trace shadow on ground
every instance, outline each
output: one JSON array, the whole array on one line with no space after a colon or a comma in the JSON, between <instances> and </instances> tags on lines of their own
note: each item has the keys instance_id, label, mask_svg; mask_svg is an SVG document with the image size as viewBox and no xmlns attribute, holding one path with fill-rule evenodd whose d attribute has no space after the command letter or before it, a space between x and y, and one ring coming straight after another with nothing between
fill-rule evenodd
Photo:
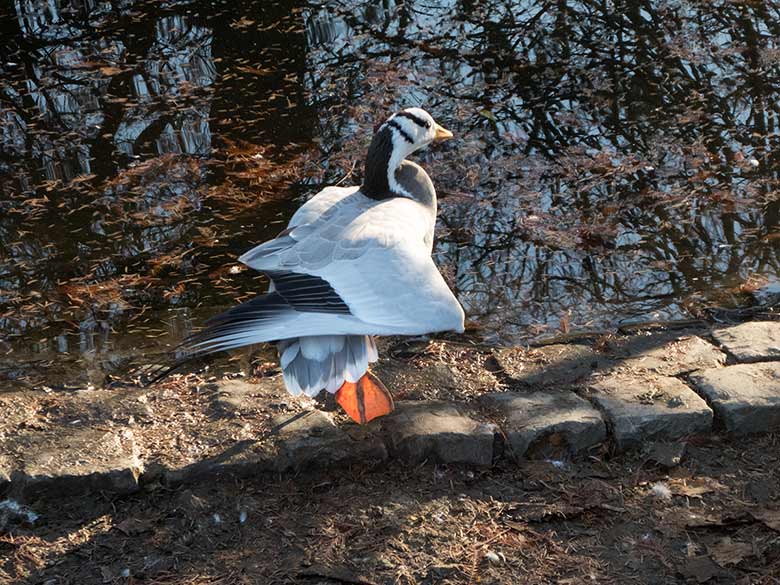
<instances>
[{"instance_id":1,"label":"shadow on ground","mask_svg":"<svg viewBox=\"0 0 780 585\"><path fill-rule=\"evenodd\" d=\"M173 488L152 483L132 497L114 501L96 494L53 502L39 508L40 526L20 528L0 542L8 559L2 568L10 578L32 583L89 583L126 582L125 573L142 583L516 583L689 583L772 583L780 565L780 537L769 527L780 486L772 436L736 443L718 440L692 446L681 466L668 470L654 465L639 453L610 457L598 449L585 457L563 462L531 461L519 466L502 465L488 471L425 465L409 468L396 463L371 470L356 469L307 475L203 482L193 486Z\"/></svg>"}]
</instances>

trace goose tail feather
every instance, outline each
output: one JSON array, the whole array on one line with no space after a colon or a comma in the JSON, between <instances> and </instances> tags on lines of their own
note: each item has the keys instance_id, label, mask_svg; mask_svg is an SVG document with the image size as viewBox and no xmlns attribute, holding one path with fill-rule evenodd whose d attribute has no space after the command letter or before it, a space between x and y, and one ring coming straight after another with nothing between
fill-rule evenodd
<instances>
[{"instance_id":1,"label":"goose tail feather","mask_svg":"<svg viewBox=\"0 0 780 585\"><path fill-rule=\"evenodd\" d=\"M302 394L314 397L323 389L335 394L345 382L356 383L367 371L370 363L377 361L378 357L376 346L372 337L367 335L324 335L303 337L281 340L277 345L286 386L292 395Z\"/></svg>"}]
</instances>

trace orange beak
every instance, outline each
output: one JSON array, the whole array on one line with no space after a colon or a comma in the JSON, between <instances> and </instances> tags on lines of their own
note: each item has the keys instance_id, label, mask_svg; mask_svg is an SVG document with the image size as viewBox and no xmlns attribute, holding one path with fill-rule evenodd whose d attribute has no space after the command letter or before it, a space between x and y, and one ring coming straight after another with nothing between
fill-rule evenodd
<instances>
[{"instance_id":1,"label":"orange beak","mask_svg":"<svg viewBox=\"0 0 780 585\"><path fill-rule=\"evenodd\" d=\"M437 124L435 124L435 132L434 141L442 141L450 139L454 136L452 132L448 130Z\"/></svg>"}]
</instances>

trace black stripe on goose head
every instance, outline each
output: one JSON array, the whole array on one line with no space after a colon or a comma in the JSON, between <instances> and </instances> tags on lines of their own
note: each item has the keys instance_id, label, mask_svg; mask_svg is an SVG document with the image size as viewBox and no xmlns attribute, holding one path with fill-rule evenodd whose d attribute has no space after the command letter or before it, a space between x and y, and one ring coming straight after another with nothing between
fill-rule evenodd
<instances>
[{"instance_id":1,"label":"black stripe on goose head","mask_svg":"<svg viewBox=\"0 0 780 585\"><path fill-rule=\"evenodd\" d=\"M426 121L415 115L409 112L405 111L401 111L395 116L407 118L419 126L426 129L430 129L430 122Z\"/></svg>"},{"instance_id":2,"label":"black stripe on goose head","mask_svg":"<svg viewBox=\"0 0 780 585\"><path fill-rule=\"evenodd\" d=\"M374 136L366 156L364 172L364 182L359 191L371 199L385 199L395 196L390 191L388 169L394 146L392 129L385 124Z\"/></svg>"},{"instance_id":3,"label":"black stripe on goose head","mask_svg":"<svg viewBox=\"0 0 780 585\"><path fill-rule=\"evenodd\" d=\"M407 143L411 144L415 143L413 139L401 126L396 120L391 120L387 122L388 126L396 130L399 134Z\"/></svg>"}]
</instances>

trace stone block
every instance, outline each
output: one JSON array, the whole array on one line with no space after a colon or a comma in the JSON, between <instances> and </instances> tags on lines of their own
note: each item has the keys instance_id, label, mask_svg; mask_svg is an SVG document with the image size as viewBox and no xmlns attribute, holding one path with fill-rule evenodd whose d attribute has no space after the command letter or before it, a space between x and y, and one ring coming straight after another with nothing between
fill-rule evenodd
<instances>
[{"instance_id":1,"label":"stone block","mask_svg":"<svg viewBox=\"0 0 780 585\"><path fill-rule=\"evenodd\" d=\"M127 494L138 490L138 482L143 466L138 456L133 433L128 429L105 430L87 427L74 429L63 429L54 434L40 437L32 444L21 465L12 475L12 493L21 495L26 499L47 495L57 496L83 493L87 491L104 491L116 494Z\"/></svg>"},{"instance_id":2,"label":"stone block","mask_svg":"<svg viewBox=\"0 0 780 585\"><path fill-rule=\"evenodd\" d=\"M274 427L279 429L278 445L279 453L275 463L275 470L280 471L291 469L315 468L350 463L380 461L387 458L387 452L384 444L378 436L368 432L362 427L350 423L338 428L327 415L319 411L307 411L303 417L293 417L282 415L273 418ZM350 433L346 432L345 428L349 429Z\"/></svg>"},{"instance_id":3,"label":"stone block","mask_svg":"<svg viewBox=\"0 0 780 585\"><path fill-rule=\"evenodd\" d=\"M563 443L569 452L577 452L606 440L606 427L601 415L590 403L570 391L549 390L526 393L508 392L486 394L481 399L481 403L496 412L504 420L503 429L514 456L518 458L523 456L531 445L547 437L556 437L556 443Z\"/></svg>"},{"instance_id":4,"label":"stone block","mask_svg":"<svg viewBox=\"0 0 780 585\"><path fill-rule=\"evenodd\" d=\"M690 379L700 394L705 396L728 431L735 434L745 434L780 430L780 362L741 364L721 368L704 370L691 374Z\"/></svg>"},{"instance_id":5,"label":"stone block","mask_svg":"<svg viewBox=\"0 0 780 585\"><path fill-rule=\"evenodd\" d=\"M382 419L381 425L392 454L410 462L418 462L429 460L441 463L463 463L477 465L488 465L492 464L495 425L478 421L467 413L463 408L453 403L441 401L427 401L419 402L403 401L397 403L395 412Z\"/></svg>"},{"instance_id":6,"label":"stone block","mask_svg":"<svg viewBox=\"0 0 780 585\"><path fill-rule=\"evenodd\" d=\"M189 481L206 476L225 475L247 477L269 472L299 471L306 469L380 461L387 458L386 447L379 437L361 428L349 428L354 425L336 426L326 414L316 410L290 414L276 415L272 420L272 431L261 440L246 440L237 442L218 455L181 468L167 469L163 475L168 483L177 483Z\"/></svg>"},{"instance_id":7,"label":"stone block","mask_svg":"<svg viewBox=\"0 0 780 585\"><path fill-rule=\"evenodd\" d=\"M649 440L673 440L689 435L708 432L712 425L713 413L704 400L681 381L675 378L648 374L637 376L618 374L611 374L589 385L584 394L605 413L618 448L623 449L640 445Z\"/></svg>"},{"instance_id":8,"label":"stone block","mask_svg":"<svg viewBox=\"0 0 780 585\"><path fill-rule=\"evenodd\" d=\"M774 321L756 322L744 323L736 326L718 329L713 332L714 339L739 362L753 362L773 360L780 360L780 322Z\"/></svg>"},{"instance_id":9,"label":"stone block","mask_svg":"<svg viewBox=\"0 0 780 585\"><path fill-rule=\"evenodd\" d=\"M620 369L643 370L666 376L676 376L700 369L717 367L725 363L726 355L711 344L696 335L678 335L666 333L656 333L648 335L635 335L620 339L610 355L620 359Z\"/></svg>"}]
</instances>

